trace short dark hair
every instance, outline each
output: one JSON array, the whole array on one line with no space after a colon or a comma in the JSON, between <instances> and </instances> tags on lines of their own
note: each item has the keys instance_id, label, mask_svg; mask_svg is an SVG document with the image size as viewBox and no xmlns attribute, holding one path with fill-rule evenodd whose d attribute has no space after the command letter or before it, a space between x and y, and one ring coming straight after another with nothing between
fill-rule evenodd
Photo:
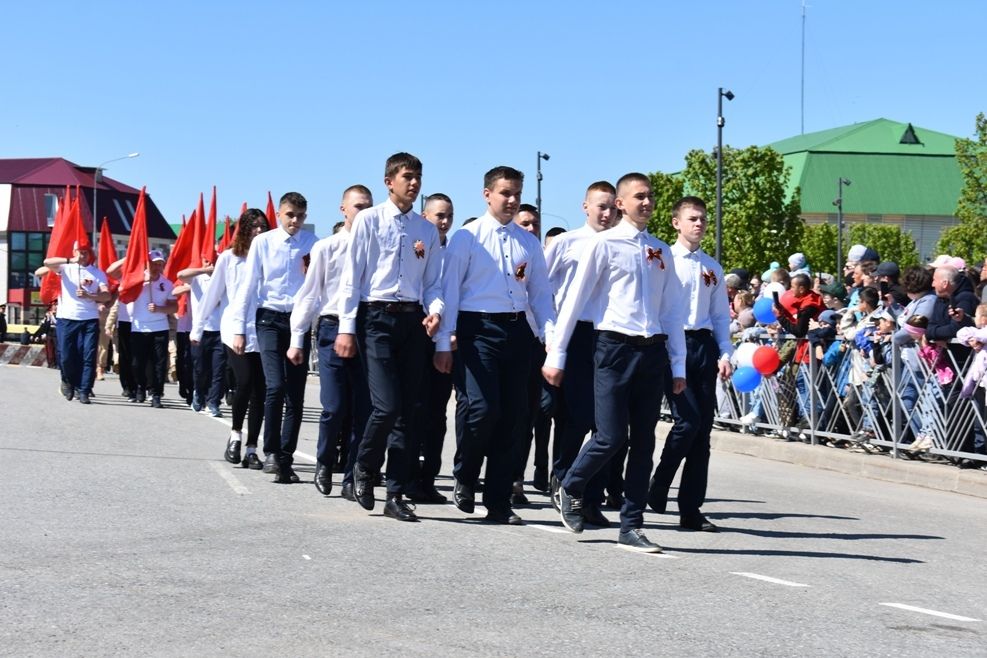
<instances>
[{"instance_id":1,"label":"short dark hair","mask_svg":"<svg viewBox=\"0 0 987 658\"><path fill-rule=\"evenodd\" d=\"M595 191L599 191L615 195L616 194L616 190L610 182L603 180L597 181L588 186L586 193L587 195Z\"/></svg>"},{"instance_id":2,"label":"short dark hair","mask_svg":"<svg viewBox=\"0 0 987 658\"><path fill-rule=\"evenodd\" d=\"M931 271L924 267L916 265L905 268L903 273L901 283L906 293L925 293L932 289L932 282L933 276Z\"/></svg>"},{"instance_id":3,"label":"short dark hair","mask_svg":"<svg viewBox=\"0 0 987 658\"><path fill-rule=\"evenodd\" d=\"M545 235L546 238L551 238L566 232L566 229L557 226L548 230Z\"/></svg>"},{"instance_id":4,"label":"short dark hair","mask_svg":"<svg viewBox=\"0 0 987 658\"><path fill-rule=\"evenodd\" d=\"M235 256L240 257L246 256L253 237L253 228L258 227L262 227L263 232L269 230L270 226L265 212L256 208L250 208L240 215L237 224L236 237L232 244L231 248Z\"/></svg>"},{"instance_id":5,"label":"short dark hair","mask_svg":"<svg viewBox=\"0 0 987 658\"><path fill-rule=\"evenodd\" d=\"M880 300L880 293L876 288L869 286L861 289L858 294L858 299L861 301L865 301L871 306L876 308L879 304Z\"/></svg>"},{"instance_id":6,"label":"short dark hair","mask_svg":"<svg viewBox=\"0 0 987 658\"><path fill-rule=\"evenodd\" d=\"M422 163L417 157L411 154L403 152L392 154L385 163L385 178L393 178L403 167L421 174L422 170Z\"/></svg>"},{"instance_id":7,"label":"short dark hair","mask_svg":"<svg viewBox=\"0 0 987 658\"><path fill-rule=\"evenodd\" d=\"M623 187L633 182L642 182L651 187L651 181L646 175L638 172L632 172L626 174L619 179L616 185L616 194L619 195Z\"/></svg>"},{"instance_id":8,"label":"short dark hair","mask_svg":"<svg viewBox=\"0 0 987 658\"><path fill-rule=\"evenodd\" d=\"M463 226L465 226L478 219L479 218L475 216L467 218L463 223Z\"/></svg>"},{"instance_id":9,"label":"short dark hair","mask_svg":"<svg viewBox=\"0 0 987 658\"><path fill-rule=\"evenodd\" d=\"M452 206L452 201L450 197L443 193L433 193L426 197L425 202L426 207L430 203L434 201L442 201L448 203Z\"/></svg>"},{"instance_id":10,"label":"short dark hair","mask_svg":"<svg viewBox=\"0 0 987 658\"><path fill-rule=\"evenodd\" d=\"M537 207L531 204L523 203L518 208L518 215L522 212L527 212L535 216L536 219L541 220L540 212L538 211Z\"/></svg>"},{"instance_id":11,"label":"short dark hair","mask_svg":"<svg viewBox=\"0 0 987 658\"><path fill-rule=\"evenodd\" d=\"M808 288L812 288L812 283L810 277L804 273L797 273L791 277L791 286L797 285L802 286Z\"/></svg>"},{"instance_id":12,"label":"short dark hair","mask_svg":"<svg viewBox=\"0 0 987 658\"><path fill-rule=\"evenodd\" d=\"M677 217L681 209L685 206L691 206L702 209L703 211L707 211L707 206L704 200L696 196L684 196L675 203L672 208L672 217Z\"/></svg>"},{"instance_id":13,"label":"short dark hair","mask_svg":"<svg viewBox=\"0 0 987 658\"><path fill-rule=\"evenodd\" d=\"M302 194L295 192L288 192L281 197L279 203L279 207L284 205L289 204L299 209L307 209L307 200Z\"/></svg>"},{"instance_id":14,"label":"short dark hair","mask_svg":"<svg viewBox=\"0 0 987 658\"><path fill-rule=\"evenodd\" d=\"M372 194L368 187L364 185L360 184L355 184L345 189L342 195L342 198L345 198L350 192L354 192L362 194L372 198Z\"/></svg>"},{"instance_id":15,"label":"short dark hair","mask_svg":"<svg viewBox=\"0 0 987 658\"><path fill-rule=\"evenodd\" d=\"M335 234L339 232L345 225L345 221L340 221L333 225L332 233Z\"/></svg>"},{"instance_id":16,"label":"short dark hair","mask_svg":"<svg viewBox=\"0 0 987 658\"><path fill-rule=\"evenodd\" d=\"M524 178L524 174L518 170L507 166L500 166L490 169L484 176L484 189L493 189L493 186L497 180L504 179L510 181L518 181L523 183Z\"/></svg>"}]
</instances>

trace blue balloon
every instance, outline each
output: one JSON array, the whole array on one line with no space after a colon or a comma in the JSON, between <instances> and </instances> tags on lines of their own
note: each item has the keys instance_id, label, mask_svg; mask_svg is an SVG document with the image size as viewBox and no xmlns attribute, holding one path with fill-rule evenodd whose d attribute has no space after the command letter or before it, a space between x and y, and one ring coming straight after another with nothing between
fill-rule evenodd
<instances>
[{"instance_id":1,"label":"blue balloon","mask_svg":"<svg viewBox=\"0 0 987 658\"><path fill-rule=\"evenodd\" d=\"M753 367L745 366L736 369L733 374L732 379L735 390L741 393L748 393L754 391L760 384L762 377L760 373Z\"/></svg>"},{"instance_id":2,"label":"blue balloon","mask_svg":"<svg viewBox=\"0 0 987 658\"><path fill-rule=\"evenodd\" d=\"M771 324L778 321L773 311L773 299L766 297L762 297L756 301L753 307L753 312L757 321L763 324Z\"/></svg>"}]
</instances>

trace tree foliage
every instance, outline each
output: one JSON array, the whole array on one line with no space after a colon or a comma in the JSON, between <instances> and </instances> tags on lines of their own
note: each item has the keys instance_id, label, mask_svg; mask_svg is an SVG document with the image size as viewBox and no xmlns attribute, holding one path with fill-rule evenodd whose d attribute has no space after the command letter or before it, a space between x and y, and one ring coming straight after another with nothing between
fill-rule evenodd
<instances>
[{"instance_id":1,"label":"tree foliage","mask_svg":"<svg viewBox=\"0 0 987 658\"><path fill-rule=\"evenodd\" d=\"M837 237L836 224L821 223L806 225L800 251L805 254L807 261L813 272L822 272L837 273L841 271L842 267L836 269L837 251L836 247ZM844 246L845 251L848 246Z\"/></svg>"},{"instance_id":2,"label":"tree foliage","mask_svg":"<svg viewBox=\"0 0 987 658\"><path fill-rule=\"evenodd\" d=\"M987 118L983 112L976 116L975 127L976 139L956 139L956 158L963 181L963 185L956 212L959 223L943 231L937 246L937 253L963 257L969 263L982 261L987 251Z\"/></svg>"},{"instance_id":3,"label":"tree foliage","mask_svg":"<svg viewBox=\"0 0 987 658\"><path fill-rule=\"evenodd\" d=\"M655 199L655 203L648 229L650 233L670 244L676 240L676 233L671 224L671 216L672 208L677 201L684 196L684 180L679 176L657 172L649 175Z\"/></svg>"},{"instance_id":4,"label":"tree foliage","mask_svg":"<svg viewBox=\"0 0 987 658\"><path fill-rule=\"evenodd\" d=\"M780 154L768 147L751 146L741 149L725 147L723 153L723 247L722 264L726 270L741 266L754 272L766 269L772 260L784 260L790 254L800 250L804 225L800 217L799 191L788 201L785 193L789 173ZM649 227L658 236L675 235L670 230L670 209L680 189L685 193L701 197L707 201L710 227L702 247L707 253L715 254L716 158L715 154L693 149L686 155L686 167L678 177L658 173L651 176L656 188L656 206ZM675 178L681 178L682 187L677 189Z\"/></svg>"},{"instance_id":5,"label":"tree foliage","mask_svg":"<svg viewBox=\"0 0 987 658\"><path fill-rule=\"evenodd\" d=\"M862 244L876 250L882 261L893 261L902 269L908 266L920 264L920 259L914 238L908 233L903 232L898 225L856 223L849 226L848 237L844 247L844 259L850 247L855 244Z\"/></svg>"}]
</instances>

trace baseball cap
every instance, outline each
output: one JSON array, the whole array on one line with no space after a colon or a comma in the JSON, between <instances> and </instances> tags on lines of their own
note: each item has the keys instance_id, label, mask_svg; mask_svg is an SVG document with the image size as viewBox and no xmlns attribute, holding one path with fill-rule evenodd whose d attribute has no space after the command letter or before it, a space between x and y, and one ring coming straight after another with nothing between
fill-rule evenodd
<instances>
[{"instance_id":1,"label":"baseball cap","mask_svg":"<svg viewBox=\"0 0 987 658\"><path fill-rule=\"evenodd\" d=\"M820 291L825 294L835 297L845 302L847 299L847 294L845 286L842 283L834 281L833 283L821 286Z\"/></svg>"},{"instance_id":2,"label":"baseball cap","mask_svg":"<svg viewBox=\"0 0 987 658\"><path fill-rule=\"evenodd\" d=\"M852 246L847 255L847 262L872 261L879 261L880 259L878 253L873 249L860 244L857 244Z\"/></svg>"},{"instance_id":3,"label":"baseball cap","mask_svg":"<svg viewBox=\"0 0 987 658\"><path fill-rule=\"evenodd\" d=\"M836 325L839 319L838 315L835 311L831 310L827 310L823 312L817 317L819 322L828 324L832 326Z\"/></svg>"},{"instance_id":4,"label":"baseball cap","mask_svg":"<svg viewBox=\"0 0 987 658\"><path fill-rule=\"evenodd\" d=\"M154 262L159 261L164 262L165 258L163 254L160 250L155 249L149 252L149 261Z\"/></svg>"},{"instance_id":5,"label":"baseball cap","mask_svg":"<svg viewBox=\"0 0 987 658\"><path fill-rule=\"evenodd\" d=\"M879 276L900 277L900 269L898 265L891 261L882 261L877 267L875 271L875 276Z\"/></svg>"}]
</instances>

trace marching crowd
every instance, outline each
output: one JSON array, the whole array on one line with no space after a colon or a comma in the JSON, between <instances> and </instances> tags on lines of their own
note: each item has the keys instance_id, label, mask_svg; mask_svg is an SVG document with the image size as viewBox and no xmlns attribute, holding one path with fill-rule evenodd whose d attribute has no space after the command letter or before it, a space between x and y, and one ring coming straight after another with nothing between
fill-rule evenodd
<instances>
[{"instance_id":1,"label":"marching crowd","mask_svg":"<svg viewBox=\"0 0 987 658\"><path fill-rule=\"evenodd\" d=\"M398 152L385 165L386 200L375 205L369 188L356 184L342 192L342 221L333 235L320 240L302 227L308 213L305 197L293 191L280 198L276 228L270 229L263 211L248 208L239 218L235 241L214 260L178 272L178 286L164 276L165 254L149 252L143 290L134 302L114 305L105 332L117 334L123 391L130 401L160 407L168 367L169 320L185 296L176 338L179 366L190 353L192 376L179 374L179 393L194 410L217 416L225 392L232 387L232 429L224 452L227 462L272 474L276 483L299 482L293 463L301 422L310 350L317 349L321 408L314 487L330 496L334 467L343 471L341 496L371 511L376 503L375 489L385 477L384 515L402 521L418 521L413 504L447 502L436 488L450 396L455 395L454 505L469 515L481 501L490 523L521 524L514 507L524 505L523 475L534 444L535 488L551 494L565 527L578 534L585 525L610 526L603 505L620 508L618 543L635 551L660 552L642 531L645 507L664 514L673 477L684 461L677 497L680 527L714 533L718 528L703 515L717 379L731 376L729 276L699 247L708 227L705 202L693 196L677 201L669 219L678 237L671 246L646 231L655 201L648 176L636 173L590 185L584 198L585 226L549 234L542 249L538 209L522 203L523 173L510 167L494 167L483 178L486 211L452 234L453 202L446 194L429 195L420 215L412 209L420 191L422 164L415 156ZM62 276L59 318L63 396L91 403L99 308L112 302L106 274L93 266L89 245L77 245L72 259L49 258L45 265ZM659 412L666 397L674 419L656 468L653 461ZM556 428L549 455L549 426ZM112 277L123 261L107 269Z\"/></svg>"}]
</instances>

